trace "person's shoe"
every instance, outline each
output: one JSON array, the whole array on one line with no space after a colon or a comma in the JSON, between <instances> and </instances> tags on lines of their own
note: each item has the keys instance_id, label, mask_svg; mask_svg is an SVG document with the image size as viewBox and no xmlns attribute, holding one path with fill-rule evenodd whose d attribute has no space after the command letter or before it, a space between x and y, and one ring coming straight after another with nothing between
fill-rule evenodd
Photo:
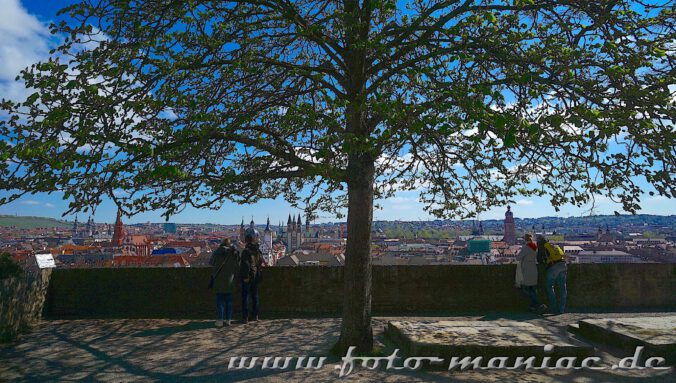
<instances>
[{"instance_id":1,"label":"person's shoe","mask_svg":"<svg viewBox=\"0 0 676 383\"><path fill-rule=\"evenodd\" d=\"M225 320L225 326L230 326L231 324L231 320L227 320L226 322Z\"/></svg>"},{"instance_id":2,"label":"person's shoe","mask_svg":"<svg viewBox=\"0 0 676 383\"><path fill-rule=\"evenodd\" d=\"M223 323L225 323L221 320L217 320L215 323L215 326L219 328L222 327L223 327Z\"/></svg>"},{"instance_id":3,"label":"person's shoe","mask_svg":"<svg viewBox=\"0 0 676 383\"><path fill-rule=\"evenodd\" d=\"M243 324L247 324L248 322L248 318L243 318L242 322Z\"/></svg>"},{"instance_id":4,"label":"person's shoe","mask_svg":"<svg viewBox=\"0 0 676 383\"><path fill-rule=\"evenodd\" d=\"M257 315L255 316L254 316L252 320L255 322L259 321L259 319Z\"/></svg>"},{"instance_id":5,"label":"person's shoe","mask_svg":"<svg viewBox=\"0 0 676 383\"><path fill-rule=\"evenodd\" d=\"M547 312L548 308L547 305L543 304L542 304L538 307L537 311L539 314L543 314Z\"/></svg>"}]
</instances>

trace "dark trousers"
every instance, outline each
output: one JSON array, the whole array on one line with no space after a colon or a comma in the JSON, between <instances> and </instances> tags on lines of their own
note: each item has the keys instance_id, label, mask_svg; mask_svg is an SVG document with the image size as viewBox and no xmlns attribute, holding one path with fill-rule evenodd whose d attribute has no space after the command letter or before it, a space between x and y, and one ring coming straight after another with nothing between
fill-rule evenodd
<instances>
[{"instance_id":1,"label":"dark trousers","mask_svg":"<svg viewBox=\"0 0 676 383\"><path fill-rule=\"evenodd\" d=\"M531 301L530 307L533 308L537 308L541 305L540 304L537 294L537 290L536 286L521 286L522 291Z\"/></svg>"},{"instance_id":2,"label":"dark trousers","mask_svg":"<svg viewBox=\"0 0 676 383\"><path fill-rule=\"evenodd\" d=\"M249 318L249 298L251 298L252 305L251 318L254 318L258 316L260 303L259 301L258 286L256 282L242 282L242 315L244 319Z\"/></svg>"},{"instance_id":3,"label":"dark trousers","mask_svg":"<svg viewBox=\"0 0 676 383\"><path fill-rule=\"evenodd\" d=\"M216 296L217 312L219 320L231 320L232 318L233 304L232 293L217 293Z\"/></svg>"}]
</instances>

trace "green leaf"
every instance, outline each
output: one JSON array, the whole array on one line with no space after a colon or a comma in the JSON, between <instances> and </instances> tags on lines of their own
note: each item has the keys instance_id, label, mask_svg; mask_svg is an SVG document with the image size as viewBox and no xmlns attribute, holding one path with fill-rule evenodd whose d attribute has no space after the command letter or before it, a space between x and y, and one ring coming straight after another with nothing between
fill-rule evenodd
<instances>
[{"instance_id":1,"label":"green leaf","mask_svg":"<svg viewBox=\"0 0 676 383\"><path fill-rule=\"evenodd\" d=\"M516 141L516 128L512 126L508 131L504 138L504 146L507 147L512 147L515 145Z\"/></svg>"},{"instance_id":2,"label":"green leaf","mask_svg":"<svg viewBox=\"0 0 676 383\"><path fill-rule=\"evenodd\" d=\"M496 114L494 117L494 121L495 127L496 129L501 130L505 127L506 123L506 119L504 115L500 114Z\"/></svg>"},{"instance_id":3,"label":"green leaf","mask_svg":"<svg viewBox=\"0 0 676 383\"><path fill-rule=\"evenodd\" d=\"M40 97L40 94L37 92L35 92L28 97L25 102L24 105L28 106L34 104L36 100Z\"/></svg>"}]
</instances>

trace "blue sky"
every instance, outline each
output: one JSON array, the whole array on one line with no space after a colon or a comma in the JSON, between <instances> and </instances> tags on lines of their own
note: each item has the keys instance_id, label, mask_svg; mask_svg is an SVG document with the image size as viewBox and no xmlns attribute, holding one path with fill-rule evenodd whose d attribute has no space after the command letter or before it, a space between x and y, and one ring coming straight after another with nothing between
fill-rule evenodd
<instances>
[{"instance_id":1,"label":"blue sky","mask_svg":"<svg viewBox=\"0 0 676 383\"><path fill-rule=\"evenodd\" d=\"M56 12L71 1L34 1L0 0L0 85L0 98L21 99L28 95L20 83L16 83L14 79L20 70L34 62L48 58L48 52L54 41L48 30L49 22L57 20ZM257 223L264 223L268 215L273 225L280 221L286 222L289 213L296 214L300 212L281 199L263 201L254 205L241 205L226 203L221 210L188 209L172 218L171 222L190 223L215 223L230 224L239 223L243 216L247 222L253 217ZM0 214L45 216L59 218L67 209L68 201L63 201L59 193L26 196L8 205L0 206ZM374 212L374 218L378 220L424 220L432 218L423 211L423 205L418 202L418 192L400 192L396 197L378 202L383 208ZM558 215L564 217L590 214L589 207L583 208L564 206L558 214L545 198L517 198L512 207L516 217L527 218ZM676 200L658 196L651 197L646 194L641 202L642 208L641 213L667 215L676 213ZM109 200L98 207L94 217L97 222L113 222L115 217L115 207ZM616 210L621 211L621 206L605 198L599 197L593 214L612 214ZM146 222L162 222L161 211L143 213L124 220L129 223ZM480 219L499 219L504 217L505 208L496 208L480 215ZM338 221L333 216L319 213L318 222ZM87 214L79 214L79 220L86 220ZM652 189L643 181L644 190Z\"/></svg>"}]
</instances>

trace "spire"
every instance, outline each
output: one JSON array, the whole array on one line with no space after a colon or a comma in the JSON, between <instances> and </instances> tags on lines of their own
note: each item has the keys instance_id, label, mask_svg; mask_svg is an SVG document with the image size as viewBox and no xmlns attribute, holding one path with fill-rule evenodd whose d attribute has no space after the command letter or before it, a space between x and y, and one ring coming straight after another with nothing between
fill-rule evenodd
<instances>
[{"instance_id":1,"label":"spire","mask_svg":"<svg viewBox=\"0 0 676 383\"><path fill-rule=\"evenodd\" d=\"M72 230L72 237L76 237L78 234L78 219L76 215L73 225Z\"/></svg>"},{"instance_id":2,"label":"spire","mask_svg":"<svg viewBox=\"0 0 676 383\"><path fill-rule=\"evenodd\" d=\"M301 218L301 214L299 213L298 215L298 219L297 224L299 227L302 225Z\"/></svg>"},{"instance_id":3,"label":"spire","mask_svg":"<svg viewBox=\"0 0 676 383\"><path fill-rule=\"evenodd\" d=\"M291 219L291 215L289 213L287 225L290 225L292 223Z\"/></svg>"},{"instance_id":4,"label":"spire","mask_svg":"<svg viewBox=\"0 0 676 383\"><path fill-rule=\"evenodd\" d=\"M271 231L270 230L270 220L268 215L267 222L265 230L267 232Z\"/></svg>"},{"instance_id":5,"label":"spire","mask_svg":"<svg viewBox=\"0 0 676 383\"><path fill-rule=\"evenodd\" d=\"M243 228L244 226L244 220L242 216L242 219L240 227Z\"/></svg>"},{"instance_id":6,"label":"spire","mask_svg":"<svg viewBox=\"0 0 676 383\"><path fill-rule=\"evenodd\" d=\"M118 210L115 224L114 229L113 237L111 243L114 246L121 246L123 241L124 232L123 231L123 225L121 219L121 211L118 207Z\"/></svg>"},{"instance_id":7,"label":"spire","mask_svg":"<svg viewBox=\"0 0 676 383\"><path fill-rule=\"evenodd\" d=\"M254 220L252 215L252 218L250 222L250 227L253 227L251 228L255 227L255 225Z\"/></svg>"}]
</instances>

